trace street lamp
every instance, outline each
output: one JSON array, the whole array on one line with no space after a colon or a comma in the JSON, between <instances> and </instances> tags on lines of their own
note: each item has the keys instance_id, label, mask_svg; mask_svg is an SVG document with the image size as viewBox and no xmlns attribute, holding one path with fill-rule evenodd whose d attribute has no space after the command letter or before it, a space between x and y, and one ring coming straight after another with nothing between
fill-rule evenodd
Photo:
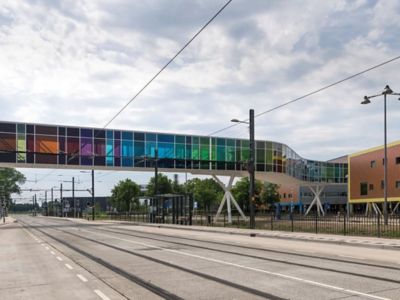
<instances>
[{"instance_id":1,"label":"street lamp","mask_svg":"<svg viewBox=\"0 0 400 300\"><path fill-rule=\"evenodd\" d=\"M364 105L371 103L370 99L383 95L384 97L384 163L384 202L383 206L384 216L384 224L388 226L388 218L387 195L387 108L386 110L387 104L387 95L391 95L400 96L400 93L394 93L392 89L387 85L386 85L384 89L381 93L375 95L369 96L364 96L364 100L360 103Z\"/></svg>"},{"instance_id":2,"label":"street lamp","mask_svg":"<svg viewBox=\"0 0 400 300\"><path fill-rule=\"evenodd\" d=\"M250 154L248 166L249 176L249 192L250 224L250 228L253 229L255 228L255 211L254 207L255 197L255 164L254 166L255 158L255 150L254 127L254 110L250 108L249 113L249 121L241 121L237 119L232 119L231 122L249 124L249 129L250 135L249 139L250 141L249 146Z\"/></svg>"}]
</instances>

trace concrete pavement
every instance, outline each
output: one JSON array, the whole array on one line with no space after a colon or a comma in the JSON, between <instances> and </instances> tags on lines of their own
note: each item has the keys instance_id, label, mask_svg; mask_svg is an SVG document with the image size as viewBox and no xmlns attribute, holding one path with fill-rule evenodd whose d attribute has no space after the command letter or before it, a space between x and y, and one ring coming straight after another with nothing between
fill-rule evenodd
<instances>
[{"instance_id":1,"label":"concrete pavement","mask_svg":"<svg viewBox=\"0 0 400 300\"><path fill-rule=\"evenodd\" d=\"M136 226L103 222L72 221L58 218L32 217L17 217L30 233L50 244L67 258L81 266L96 279L128 298L151 299L163 298L172 299L333 299L341 298L358 299L400 299L400 260L399 251L315 242L270 238L255 238L244 235L143 226Z\"/></svg>"}]
</instances>

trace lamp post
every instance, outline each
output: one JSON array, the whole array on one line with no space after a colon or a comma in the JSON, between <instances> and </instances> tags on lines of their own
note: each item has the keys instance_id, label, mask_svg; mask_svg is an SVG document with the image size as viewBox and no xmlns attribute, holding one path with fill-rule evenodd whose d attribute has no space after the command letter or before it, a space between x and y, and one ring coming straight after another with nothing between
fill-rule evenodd
<instances>
[{"instance_id":1,"label":"lamp post","mask_svg":"<svg viewBox=\"0 0 400 300\"><path fill-rule=\"evenodd\" d=\"M249 124L249 151L250 149L248 166L249 176L249 197L250 219L250 228L253 229L255 228L255 211L254 207L255 197L255 145L254 130L255 132L254 125L254 110L250 108L249 113L249 121L241 121L237 119L232 119L231 122Z\"/></svg>"},{"instance_id":2,"label":"lamp post","mask_svg":"<svg viewBox=\"0 0 400 300\"><path fill-rule=\"evenodd\" d=\"M371 103L370 99L383 95L384 97L384 162L383 160L384 168L384 201L383 206L384 220L384 224L388 226L388 216L387 193L387 185L388 187L387 180L387 126L387 95L389 95L400 96L400 93L394 93L392 89L387 85L386 85L384 89L381 93L374 95L368 96L364 96L364 100L360 103L364 105Z\"/></svg>"}]
</instances>

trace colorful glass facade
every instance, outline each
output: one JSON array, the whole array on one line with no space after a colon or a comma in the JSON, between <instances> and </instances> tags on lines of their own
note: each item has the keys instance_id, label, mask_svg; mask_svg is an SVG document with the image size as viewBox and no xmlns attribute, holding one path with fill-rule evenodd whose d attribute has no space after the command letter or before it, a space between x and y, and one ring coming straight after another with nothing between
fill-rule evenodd
<instances>
[{"instance_id":1,"label":"colorful glass facade","mask_svg":"<svg viewBox=\"0 0 400 300\"><path fill-rule=\"evenodd\" d=\"M247 162L249 158L249 140L215 137L130 131L32 124L0 122L0 163L14 164L18 167L23 167L27 165L44 165L75 166L81 166L87 168L91 166L127 169L142 168L154 168L155 149L158 149L158 168L173 169L202 170L215 170L242 171L247 169ZM257 172L272 172L283 173L303 181L341 183L347 182L347 163L333 163L303 159L290 148L284 144L268 141L256 141L256 148L255 159Z\"/></svg>"}]
</instances>

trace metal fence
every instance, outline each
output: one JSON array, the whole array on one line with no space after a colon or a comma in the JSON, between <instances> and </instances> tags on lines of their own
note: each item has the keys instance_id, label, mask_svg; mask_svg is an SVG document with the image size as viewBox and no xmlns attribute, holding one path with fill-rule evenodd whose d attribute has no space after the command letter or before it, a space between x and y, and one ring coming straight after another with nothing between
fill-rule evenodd
<instances>
[{"instance_id":1,"label":"metal fence","mask_svg":"<svg viewBox=\"0 0 400 300\"><path fill-rule=\"evenodd\" d=\"M288 214L277 216L273 213L258 213L255 218L255 225L256 229L261 229L274 231L306 232L320 234L330 234L356 236L385 237L386 238L400 238L400 215L391 215L388 219L388 225L384 225L384 218L380 215L364 216L366 215L353 215L349 216L345 214L340 214L320 216L317 214L308 215L296 214ZM223 214L217 219L214 218L215 214L205 214L201 213L193 216L193 225L207 226L245 228L249 228L249 224L248 220L244 220L238 215L232 215L232 223L228 223L227 215Z\"/></svg>"},{"instance_id":2,"label":"metal fence","mask_svg":"<svg viewBox=\"0 0 400 300\"><path fill-rule=\"evenodd\" d=\"M312 214L307 216L300 214L285 214L278 216L273 213L257 213L255 219L256 229L276 231L303 232L322 234L330 234L356 236L363 236L393 238L400 238L400 215L389 215L388 221L388 225L384 225L384 218L380 215L370 215L372 216L358 215L334 214L322 216L318 216L318 214ZM243 220L238 213L232 216L232 222L228 224L228 216L223 212L218 219L215 219L215 212L203 212L195 211L192 216L192 225L201 226L244 228L249 228L249 220ZM103 217L112 220L146 223L150 223L151 219L149 213L144 212L128 212L108 213ZM176 224L173 220L172 216L166 216L162 220L156 221L153 220L152 223ZM177 223L183 225L190 225L190 221L183 218Z\"/></svg>"}]
</instances>

